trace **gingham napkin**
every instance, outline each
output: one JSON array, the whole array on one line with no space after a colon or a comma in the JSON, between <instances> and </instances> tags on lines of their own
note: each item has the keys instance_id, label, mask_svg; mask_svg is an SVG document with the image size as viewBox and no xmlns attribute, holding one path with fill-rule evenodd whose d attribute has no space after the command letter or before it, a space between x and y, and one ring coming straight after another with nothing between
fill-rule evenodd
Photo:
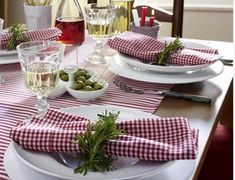
<instances>
[{"instance_id":1,"label":"gingham napkin","mask_svg":"<svg viewBox=\"0 0 235 180\"><path fill-rule=\"evenodd\" d=\"M123 33L108 39L107 43L111 48L116 50L122 53L139 58L141 61L146 62L153 62L155 54L162 51L164 49L165 43L160 41L156 39L145 35L127 31ZM210 64L222 57L218 54L218 50L209 48L188 48L186 47L176 52L171 55L170 59L169 64L182 65L191 65Z\"/></svg>"},{"instance_id":2,"label":"gingham napkin","mask_svg":"<svg viewBox=\"0 0 235 180\"><path fill-rule=\"evenodd\" d=\"M198 130L190 128L189 124L186 118L179 117L169 118L155 118L138 119L117 123L117 126L123 130L125 134L120 136L116 139L108 141L106 147L106 152L111 155L125 156L137 158L143 160L151 160L164 161L180 159L194 159L197 157L198 149ZM50 109L47 113L44 119L34 118L29 122L22 122L11 130L10 137L24 148L38 151L51 152L67 152L72 153L80 151L79 146L73 143L75 135L78 133L84 133L90 120L82 117L71 115Z\"/></svg>"},{"instance_id":3,"label":"gingham napkin","mask_svg":"<svg viewBox=\"0 0 235 180\"><path fill-rule=\"evenodd\" d=\"M53 27L51 28L46 28L37 30L27 31L26 33L27 35L30 39L30 41L46 40L55 41L53 40L58 40L59 36L61 36L62 32L60 29ZM10 37L11 37L11 33L7 32L6 32L2 34L0 39L1 41L0 45L0 49L6 49L7 43Z\"/></svg>"}]
</instances>

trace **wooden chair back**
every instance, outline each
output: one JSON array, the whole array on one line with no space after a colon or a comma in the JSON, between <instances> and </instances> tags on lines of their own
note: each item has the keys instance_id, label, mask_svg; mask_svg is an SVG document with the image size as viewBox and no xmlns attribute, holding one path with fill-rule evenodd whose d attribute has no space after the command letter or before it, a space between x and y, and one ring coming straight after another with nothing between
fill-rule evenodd
<instances>
[{"instance_id":1,"label":"wooden chair back","mask_svg":"<svg viewBox=\"0 0 235 180\"><path fill-rule=\"evenodd\" d=\"M88 0L88 2L87 0L88 4L93 3L97 3L97 0Z\"/></svg>"},{"instance_id":2,"label":"wooden chair back","mask_svg":"<svg viewBox=\"0 0 235 180\"><path fill-rule=\"evenodd\" d=\"M154 11L155 19L156 19L160 22L167 22L172 23L172 27L171 36L174 37L182 37L183 21L184 4L184 0L174 0L173 5L173 11L171 12L164 9L156 6L144 5L137 6L134 8L137 8L139 14L141 13L141 9L143 6L148 7L148 16L151 16L152 12L153 11Z\"/></svg>"}]
</instances>

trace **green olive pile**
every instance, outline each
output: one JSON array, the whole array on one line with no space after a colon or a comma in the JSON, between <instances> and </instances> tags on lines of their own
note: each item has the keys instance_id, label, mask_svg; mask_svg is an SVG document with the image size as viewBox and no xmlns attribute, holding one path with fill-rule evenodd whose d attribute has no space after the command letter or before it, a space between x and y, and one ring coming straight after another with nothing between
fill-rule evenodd
<instances>
[{"instance_id":1,"label":"green olive pile","mask_svg":"<svg viewBox=\"0 0 235 180\"><path fill-rule=\"evenodd\" d=\"M70 80L69 79L69 77L67 73L62 70L60 70L59 76L61 80L66 81Z\"/></svg>"},{"instance_id":2,"label":"green olive pile","mask_svg":"<svg viewBox=\"0 0 235 180\"><path fill-rule=\"evenodd\" d=\"M84 69L78 69L74 74L74 83L71 87L72 89L82 91L91 91L98 90L103 88L103 85L90 79L91 75Z\"/></svg>"}]
</instances>

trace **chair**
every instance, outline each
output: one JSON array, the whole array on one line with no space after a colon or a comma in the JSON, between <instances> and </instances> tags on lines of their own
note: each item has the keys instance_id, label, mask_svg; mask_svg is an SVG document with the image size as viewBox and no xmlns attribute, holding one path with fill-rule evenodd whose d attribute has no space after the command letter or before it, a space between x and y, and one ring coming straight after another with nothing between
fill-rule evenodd
<instances>
[{"instance_id":1,"label":"chair","mask_svg":"<svg viewBox=\"0 0 235 180\"><path fill-rule=\"evenodd\" d=\"M138 11L139 15L141 13L141 9L143 6L148 7L148 16L151 16L153 10L156 19L161 22L167 22L172 23L172 29L171 36L174 37L182 37L183 18L184 4L184 0L174 0L173 7L173 12L168 11L159 7L154 6L150 5L149 6L145 5L139 5L135 7Z\"/></svg>"},{"instance_id":2,"label":"chair","mask_svg":"<svg viewBox=\"0 0 235 180\"><path fill-rule=\"evenodd\" d=\"M87 2L88 4L93 3L97 3L97 0L88 0Z\"/></svg>"}]
</instances>

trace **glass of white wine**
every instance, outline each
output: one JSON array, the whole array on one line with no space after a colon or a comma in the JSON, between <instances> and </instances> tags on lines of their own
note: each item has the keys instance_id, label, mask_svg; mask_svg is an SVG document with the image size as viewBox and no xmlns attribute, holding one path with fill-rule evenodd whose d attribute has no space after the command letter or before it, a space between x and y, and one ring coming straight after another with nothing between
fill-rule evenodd
<instances>
[{"instance_id":1,"label":"glass of white wine","mask_svg":"<svg viewBox=\"0 0 235 180\"><path fill-rule=\"evenodd\" d=\"M86 59L86 61L91 63L94 64L103 64L105 63L105 59L101 52L103 45L103 40L111 35L112 31L112 27L116 11L116 7L115 6L110 4L106 5L101 5L94 3L90 4L88 4L85 8L86 20L87 24L88 32L91 37L96 40L96 44L95 51L91 56Z\"/></svg>"},{"instance_id":2,"label":"glass of white wine","mask_svg":"<svg viewBox=\"0 0 235 180\"><path fill-rule=\"evenodd\" d=\"M37 96L37 102L35 107L38 111L37 116L43 116L47 110L49 106L47 102L47 98L48 94L58 86L59 74L59 67L64 55L64 45L58 42L52 41L33 41L29 42L23 43L17 46L18 55L20 60L21 69L24 77L26 86L28 90Z\"/></svg>"}]
</instances>

